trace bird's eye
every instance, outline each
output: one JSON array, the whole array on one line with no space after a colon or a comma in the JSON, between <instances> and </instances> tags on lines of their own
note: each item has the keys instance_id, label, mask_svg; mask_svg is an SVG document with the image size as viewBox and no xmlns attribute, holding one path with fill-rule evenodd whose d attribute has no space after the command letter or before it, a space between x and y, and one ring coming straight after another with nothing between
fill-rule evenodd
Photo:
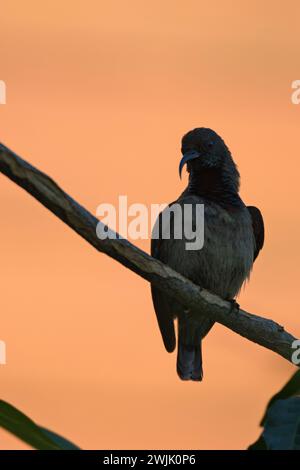
<instances>
[{"instance_id":1,"label":"bird's eye","mask_svg":"<svg viewBox=\"0 0 300 470\"><path fill-rule=\"evenodd\" d=\"M210 149L213 145L213 142L211 141L208 142L208 146Z\"/></svg>"}]
</instances>

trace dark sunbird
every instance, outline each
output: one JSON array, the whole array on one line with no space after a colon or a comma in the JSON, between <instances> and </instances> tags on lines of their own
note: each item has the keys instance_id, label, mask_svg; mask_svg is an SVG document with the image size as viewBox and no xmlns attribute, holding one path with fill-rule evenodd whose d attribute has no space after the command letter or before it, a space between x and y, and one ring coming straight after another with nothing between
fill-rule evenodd
<instances>
[{"instance_id":1,"label":"dark sunbird","mask_svg":"<svg viewBox=\"0 0 300 470\"><path fill-rule=\"evenodd\" d=\"M151 250L152 256L160 260L198 285L233 303L233 308L239 308L235 300L245 280L249 278L253 263L264 244L264 225L261 213L256 207L245 205L239 195L239 173L228 148L220 136L209 128L197 128L185 134L182 140L182 158L179 165L180 176L185 164L189 175L188 186L176 201L172 202L159 216L156 225L159 235L155 239L152 235ZM174 321L178 317L178 336L177 373L182 380L201 381L203 376L201 342L213 325L213 320L204 316L200 323L194 323L183 306L152 285L152 298L159 326L165 347L168 352L174 351L176 344ZM184 226L187 222L184 209L180 222L175 218L176 210L172 211L176 204L183 208L190 204L193 227L197 229L196 212L197 205L204 207L204 236L202 249L186 249L190 240L182 229L182 237L175 236L178 223ZM163 226L164 212L168 210L170 225L169 237L164 237Z\"/></svg>"}]
</instances>

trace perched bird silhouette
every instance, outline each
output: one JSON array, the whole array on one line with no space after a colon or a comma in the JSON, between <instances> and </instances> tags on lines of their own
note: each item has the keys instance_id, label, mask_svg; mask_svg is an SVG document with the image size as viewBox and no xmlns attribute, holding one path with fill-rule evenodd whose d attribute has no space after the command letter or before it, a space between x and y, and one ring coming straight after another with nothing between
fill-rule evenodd
<instances>
[{"instance_id":1,"label":"perched bird silhouette","mask_svg":"<svg viewBox=\"0 0 300 470\"><path fill-rule=\"evenodd\" d=\"M182 137L182 157L179 167L180 176L185 163L189 174L188 186L177 200L171 203L159 216L156 223L157 237L152 236L151 247L151 255L160 260L198 285L234 303L237 296L245 280L249 277L253 264L264 243L264 225L261 213L256 207L246 206L239 196L239 173L228 148L220 136L209 128L196 128ZM201 342L215 322L204 316L200 324L192 322L183 306L155 287L151 286L153 303L164 344L167 351L172 352L176 346L174 319L178 317L178 338L177 373L182 380L201 381L203 376ZM195 209L198 204L204 205L204 239L203 248L196 250L186 250L187 239L184 232L181 239L175 237L175 214L172 210L177 203L182 208L187 204L191 205L193 228L195 230ZM163 214L169 210L171 227L169 240L163 236Z\"/></svg>"}]
</instances>

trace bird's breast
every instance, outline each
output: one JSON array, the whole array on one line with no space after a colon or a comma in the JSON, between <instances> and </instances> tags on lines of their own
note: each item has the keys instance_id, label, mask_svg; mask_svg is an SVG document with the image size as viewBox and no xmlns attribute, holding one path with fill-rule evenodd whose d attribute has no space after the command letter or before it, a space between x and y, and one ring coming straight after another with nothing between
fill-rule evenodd
<instances>
[{"instance_id":1,"label":"bird's breast","mask_svg":"<svg viewBox=\"0 0 300 470\"><path fill-rule=\"evenodd\" d=\"M249 277L253 262L255 244L250 214L245 206L231 211L224 208L216 203L197 196L188 195L179 199L177 203L182 209L182 238L174 238L175 226L171 232L171 238L162 242L161 247L161 259L173 268L197 284L225 298L235 298L245 280ZM203 235L203 246L199 249L187 249L187 243L191 242L192 232L197 234L199 241ZM204 215L203 224L196 223L196 204L201 205ZM183 209L188 205L193 208L191 212ZM189 219L192 212L192 221Z\"/></svg>"}]
</instances>

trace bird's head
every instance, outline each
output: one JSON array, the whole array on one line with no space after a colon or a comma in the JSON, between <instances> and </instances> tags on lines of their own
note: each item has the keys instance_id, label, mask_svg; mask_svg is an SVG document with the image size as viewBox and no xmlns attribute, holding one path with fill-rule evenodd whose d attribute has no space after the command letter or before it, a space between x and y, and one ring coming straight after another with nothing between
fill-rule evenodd
<instances>
[{"instance_id":1,"label":"bird's head","mask_svg":"<svg viewBox=\"0 0 300 470\"><path fill-rule=\"evenodd\" d=\"M186 163L188 173L200 174L206 172L219 172L232 186L233 190L238 190L239 186L239 173L233 160L230 152L223 140L216 132L208 128L196 128L183 136L181 150L183 155L179 165L179 172L180 178L183 167Z\"/></svg>"}]
</instances>

